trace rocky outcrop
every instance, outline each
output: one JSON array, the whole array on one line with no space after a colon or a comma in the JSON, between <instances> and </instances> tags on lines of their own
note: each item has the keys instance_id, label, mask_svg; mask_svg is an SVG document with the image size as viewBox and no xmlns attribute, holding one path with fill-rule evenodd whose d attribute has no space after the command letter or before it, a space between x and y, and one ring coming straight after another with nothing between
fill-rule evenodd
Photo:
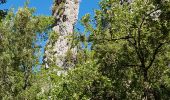
<instances>
[{"instance_id":1,"label":"rocky outcrop","mask_svg":"<svg viewBox=\"0 0 170 100\"><path fill-rule=\"evenodd\" d=\"M55 16L55 23L53 29L55 33L59 35L57 41L55 41L52 43L49 39L47 46L48 50L47 48L45 52L45 57L44 61L46 62L55 62L55 65L66 69L74 65L72 64L74 63L70 63L66 57L69 53L70 56L72 56L70 60L73 62L75 61L76 48L71 48L71 44L72 38L71 38L73 34L74 30L74 26L78 18L79 6L79 1L77 0L55 0L53 8L52 15ZM46 63L46 68L48 68L49 67L48 63Z\"/></svg>"}]
</instances>

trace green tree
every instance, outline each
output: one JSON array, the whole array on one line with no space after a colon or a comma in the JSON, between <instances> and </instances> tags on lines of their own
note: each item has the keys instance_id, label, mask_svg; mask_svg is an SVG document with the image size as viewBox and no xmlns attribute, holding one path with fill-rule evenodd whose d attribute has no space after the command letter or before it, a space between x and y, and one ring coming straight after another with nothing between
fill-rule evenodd
<instances>
[{"instance_id":1,"label":"green tree","mask_svg":"<svg viewBox=\"0 0 170 100\"><path fill-rule=\"evenodd\" d=\"M31 9L26 6L23 8L19 8L19 9L16 13L16 15L13 11L9 11L5 18L0 23L0 75L0 99L8 100L8 99L12 100L13 99L28 99L32 97L28 95L33 94L31 90L28 89L31 87L35 80L34 79L35 75L33 72L33 68L38 66L39 64L39 56L37 56L40 52L40 48L37 44L37 35L41 36L41 33L46 32L47 32L50 27L52 23L53 19L52 17L41 16L37 16L33 15L35 11L35 9Z\"/></svg>"},{"instance_id":2,"label":"green tree","mask_svg":"<svg viewBox=\"0 0 170 100\"><path fill-rule=\"evenodd\" d=\"M90 15L88 14L82 18L82 22L89 33L90 31L90 35L87 42L92 42L92 49L95 53L95 59L97 59L99 65L99 69L103 76L107 76L112 82L113 87L109 89L114 92L113 99L158 99L169 99L167 92L169 89L169 64L170 56L169 58L170 44L169 46L170 40L170 0L145 0L143 1L139 0L135 0L130 3L126 2L120 3L120 0L101 0L100 5L101 9L95 11L95 29L91 23Z\"/></svg>"},{"instance_id":3,"label":"green tree","mask_svg":"<svg viewBox=\"0 0 170 100\"><path fill-rule=\"evenodd\" d=\"M63 71L52 63L56 62L46 62L51 64L49 69L43 69L39 72L34 73L33 68L39 67L39 55L43 52L40 52L40 48L37 44L38 36L44 35L41 33L49 33L49 41L51 42L56 41L58 34L49 31L51 27L53 19L52 17L38 16L33 15L35 10L31 9L26 6L24 8L20 8L16 14L12 11L8 12L7 16L0 21L0 95L0 99L4 100L27 99L33 100L37 99L44 100L50 99L63 100L110 100L114 99L119 100L158 100L162 99L169 100L170 84L170 37L170 0L145 0L141 2L141 0L135 0L131 2L120 2L120 0L102 0L100 3L100 9L95 11L95 16L93 22L88 14L83 17L81 21L85 28L85 33L90 33L90 36L74 34L76 39L74 41L76 46L81 46L82 42L85 46L85 48L78 47L77 60L75 67L67 71ZM92 43L90 51L88 45L89 41ZM68 60L70 60L70 55L68 51Z\"/></svg>"},{"instance_id":4,"label":"green tree","mask_svg":"<svg viewBox=\"0 0 170 100\"><path fill-rule=\"evenodd\" d=\"M89 14L85 15L82 19L82 23L85 27L88 34L90 31L90 36L83 35L77 36L80 41L88 48L87 43L91 42L92 44L91 50L85 49L80 49L77 55L77 63L74 68L58 76L56 74L58 70L54 67L41 74L45 75L49 83L46 87L50 87L45 95L42 94L42 98L46 99L48 98L62 100L78 100L82 99L85 100L89 99L96 100L109 100L113 99L128 100L139 100L144 99L149 100L153 99L158 100L163 99L168 100L169 96L168 94L170 90L170 73L169 64L170 59L169 55L170 47L169 43L170 41L170 17L169 19L170 11L170 1L168 0L157 1L153 0L144 0L142 3L141 0L136 0L130 3L128 2L120 2L120 0L101 0L100 5L101 9L95 11L95 16L94 18L95 28Z\"/></svg>"},{"instance_id":5,"label":"green tree","mask_svg":"<svg viewBox=\"0 0 170 100\"><path fill-rule=\"evenodd\" d=\"M78 53L77 57L78 56L77 60L79 61L74 68L67 71L62 71L56 67L55 66L51 67L40 74L39 76L43 76L39 79L47 80L42 82L48 82L41 85L45 91L46 92L41 92L38 98L41 99L46 99L44 100L51 98L49 99L60 100L86 100L91 99L95 100L96 99L100 99L104 100L108 98L111 93L112 92L108 89L112 88L110 80L106 77L101 75L98 70L98 66L95 60L93 59L94 53L90 51L86 50L82 50ZM110 94L106 96L105 97L105 98L101 95L107 95L105 94ZM99 91L101 93L96 93Z\"/></svg>"}]
</instances>

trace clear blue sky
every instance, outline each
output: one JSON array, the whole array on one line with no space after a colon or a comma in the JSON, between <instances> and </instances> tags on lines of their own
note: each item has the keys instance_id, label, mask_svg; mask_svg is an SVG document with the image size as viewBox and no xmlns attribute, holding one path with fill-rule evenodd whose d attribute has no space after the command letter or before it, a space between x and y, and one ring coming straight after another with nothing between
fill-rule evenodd
<instances>
[{"instance_id":1,"label":"clear blue sky","mask_svg":"<svg viewBox=\"0 0 170 100\"><path fill-rule=\"evenodd\" d=\"M51 15L51 8L53 1L54 0L30 0L30 2L29 6L31 7L35 7L36 9L36 15ZM84 15L87 13L91 13L89 14L94 15L94 9L98 9L98 2L101 0L81 0L79 14L79 19ZM2 5L0 5L0 9L4 8L7 9L11 8L11 7L15 9L16 11L18 7L22 7L24 4L26 0L7 0L7 3ZM77 25L77 27L82 28L80 25Z\"/></svg>"}]
</instances>

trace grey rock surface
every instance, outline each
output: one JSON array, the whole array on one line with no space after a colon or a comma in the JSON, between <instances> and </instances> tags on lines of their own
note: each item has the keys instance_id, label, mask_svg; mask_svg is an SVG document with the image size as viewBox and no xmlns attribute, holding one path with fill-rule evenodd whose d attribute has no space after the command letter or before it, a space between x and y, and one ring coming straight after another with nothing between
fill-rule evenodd
<instances>
[{"instance_id":1,"label":"grey rock surface","mask_svg":"<svg viewBox=\"0 0 170 100\"><path fill-rule=\"evenodd\" d=\"M55 16L56 20L55 24L53 28L56 34L59 34L59 36L57 40L53 45L49 43L51 42L49 40L47 46L48 47L52 47L52 48L45 51L45 57L44 61L46 62L50 60L51 61L55 62L55 65L60 66L58 67L66 68L66 69L74 65L68 64L67 63L66 58L65 58L68 51L70 49L73 55L73 59L74 61L77 49L75 48L73 48L71 49L71 42L70 44L71 38L69 38L73 35L74 27L75 23L77 22L79 10L79 1L77 0L57 0L54 2L58 4L55 4L56 8L53 12L53 16ZM64 1L64 5L62 7L58 8L57 9L57 5L59 7L61 2L62 4ZM47 63L46 64L46 68L48 68L49 67Z\"/></svg>"}]
</instances>

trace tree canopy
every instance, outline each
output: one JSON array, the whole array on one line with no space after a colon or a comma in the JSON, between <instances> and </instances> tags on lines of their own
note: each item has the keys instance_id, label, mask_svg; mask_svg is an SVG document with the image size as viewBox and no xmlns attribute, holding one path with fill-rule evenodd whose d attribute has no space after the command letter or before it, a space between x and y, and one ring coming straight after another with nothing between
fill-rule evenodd
<instances>
[{"instance_id":1,"label":"tree canopy","mask_svg":"<svg viewBox=\"0 0 170 100\"><path fill-rule=\"evenodd\" d=\"M170 0L124 0L101 0L100 4L100 9L96 10L94 18L92 19L90 14L86 14L81 20L82 25L85 27L85 32L81 33L75 30L75 34L73 34L74 40L73 39L74 45L78 47L75 66L69 70L65 71L60 69L58 66L52 65L47 69L43 69L44 64L40 64L39 57L42 53L39 46L37 43L38 35L43 39L44 34L49 36L49 41L57 41L51 37L55 37L57 33L52 32L50 28L54 20L52 17L42 16L37 16L33 15L35 9L28 8L26 5L24 8L20 8L17 13L10 11L8 13L0 23L0 95L0 99L5 100L21 99L22 100L67 100L170 100L170 18ZM34 72L34 68L38 66L42 66L39 72ZM86 45L91 42L91 45Z\"/></svg>"},{"instance_id":2,"label":"tree canopy","mask_svg":"<svg viewBox=\"0 0 170 100\"><path fill-rule=\"evenodd\" d=\"M25 6L24 8L20 8L16 14L12 11L9 11L5 18L4 18L0 24L0 56L1 54L0 61L0 90L0 99L11 99L18 96L25 90L30 87L33 81L32 80L33 76L34 76L32 68L38 66L38 64L39 60L37 55L40 51L40 47L36 44L37 39L37 35L42 33L43 32L47 32L49 27L52 22L52 18L43 16L33 16L34 10L35 9L31 9Z\"/></svg>"}]
</instances>

